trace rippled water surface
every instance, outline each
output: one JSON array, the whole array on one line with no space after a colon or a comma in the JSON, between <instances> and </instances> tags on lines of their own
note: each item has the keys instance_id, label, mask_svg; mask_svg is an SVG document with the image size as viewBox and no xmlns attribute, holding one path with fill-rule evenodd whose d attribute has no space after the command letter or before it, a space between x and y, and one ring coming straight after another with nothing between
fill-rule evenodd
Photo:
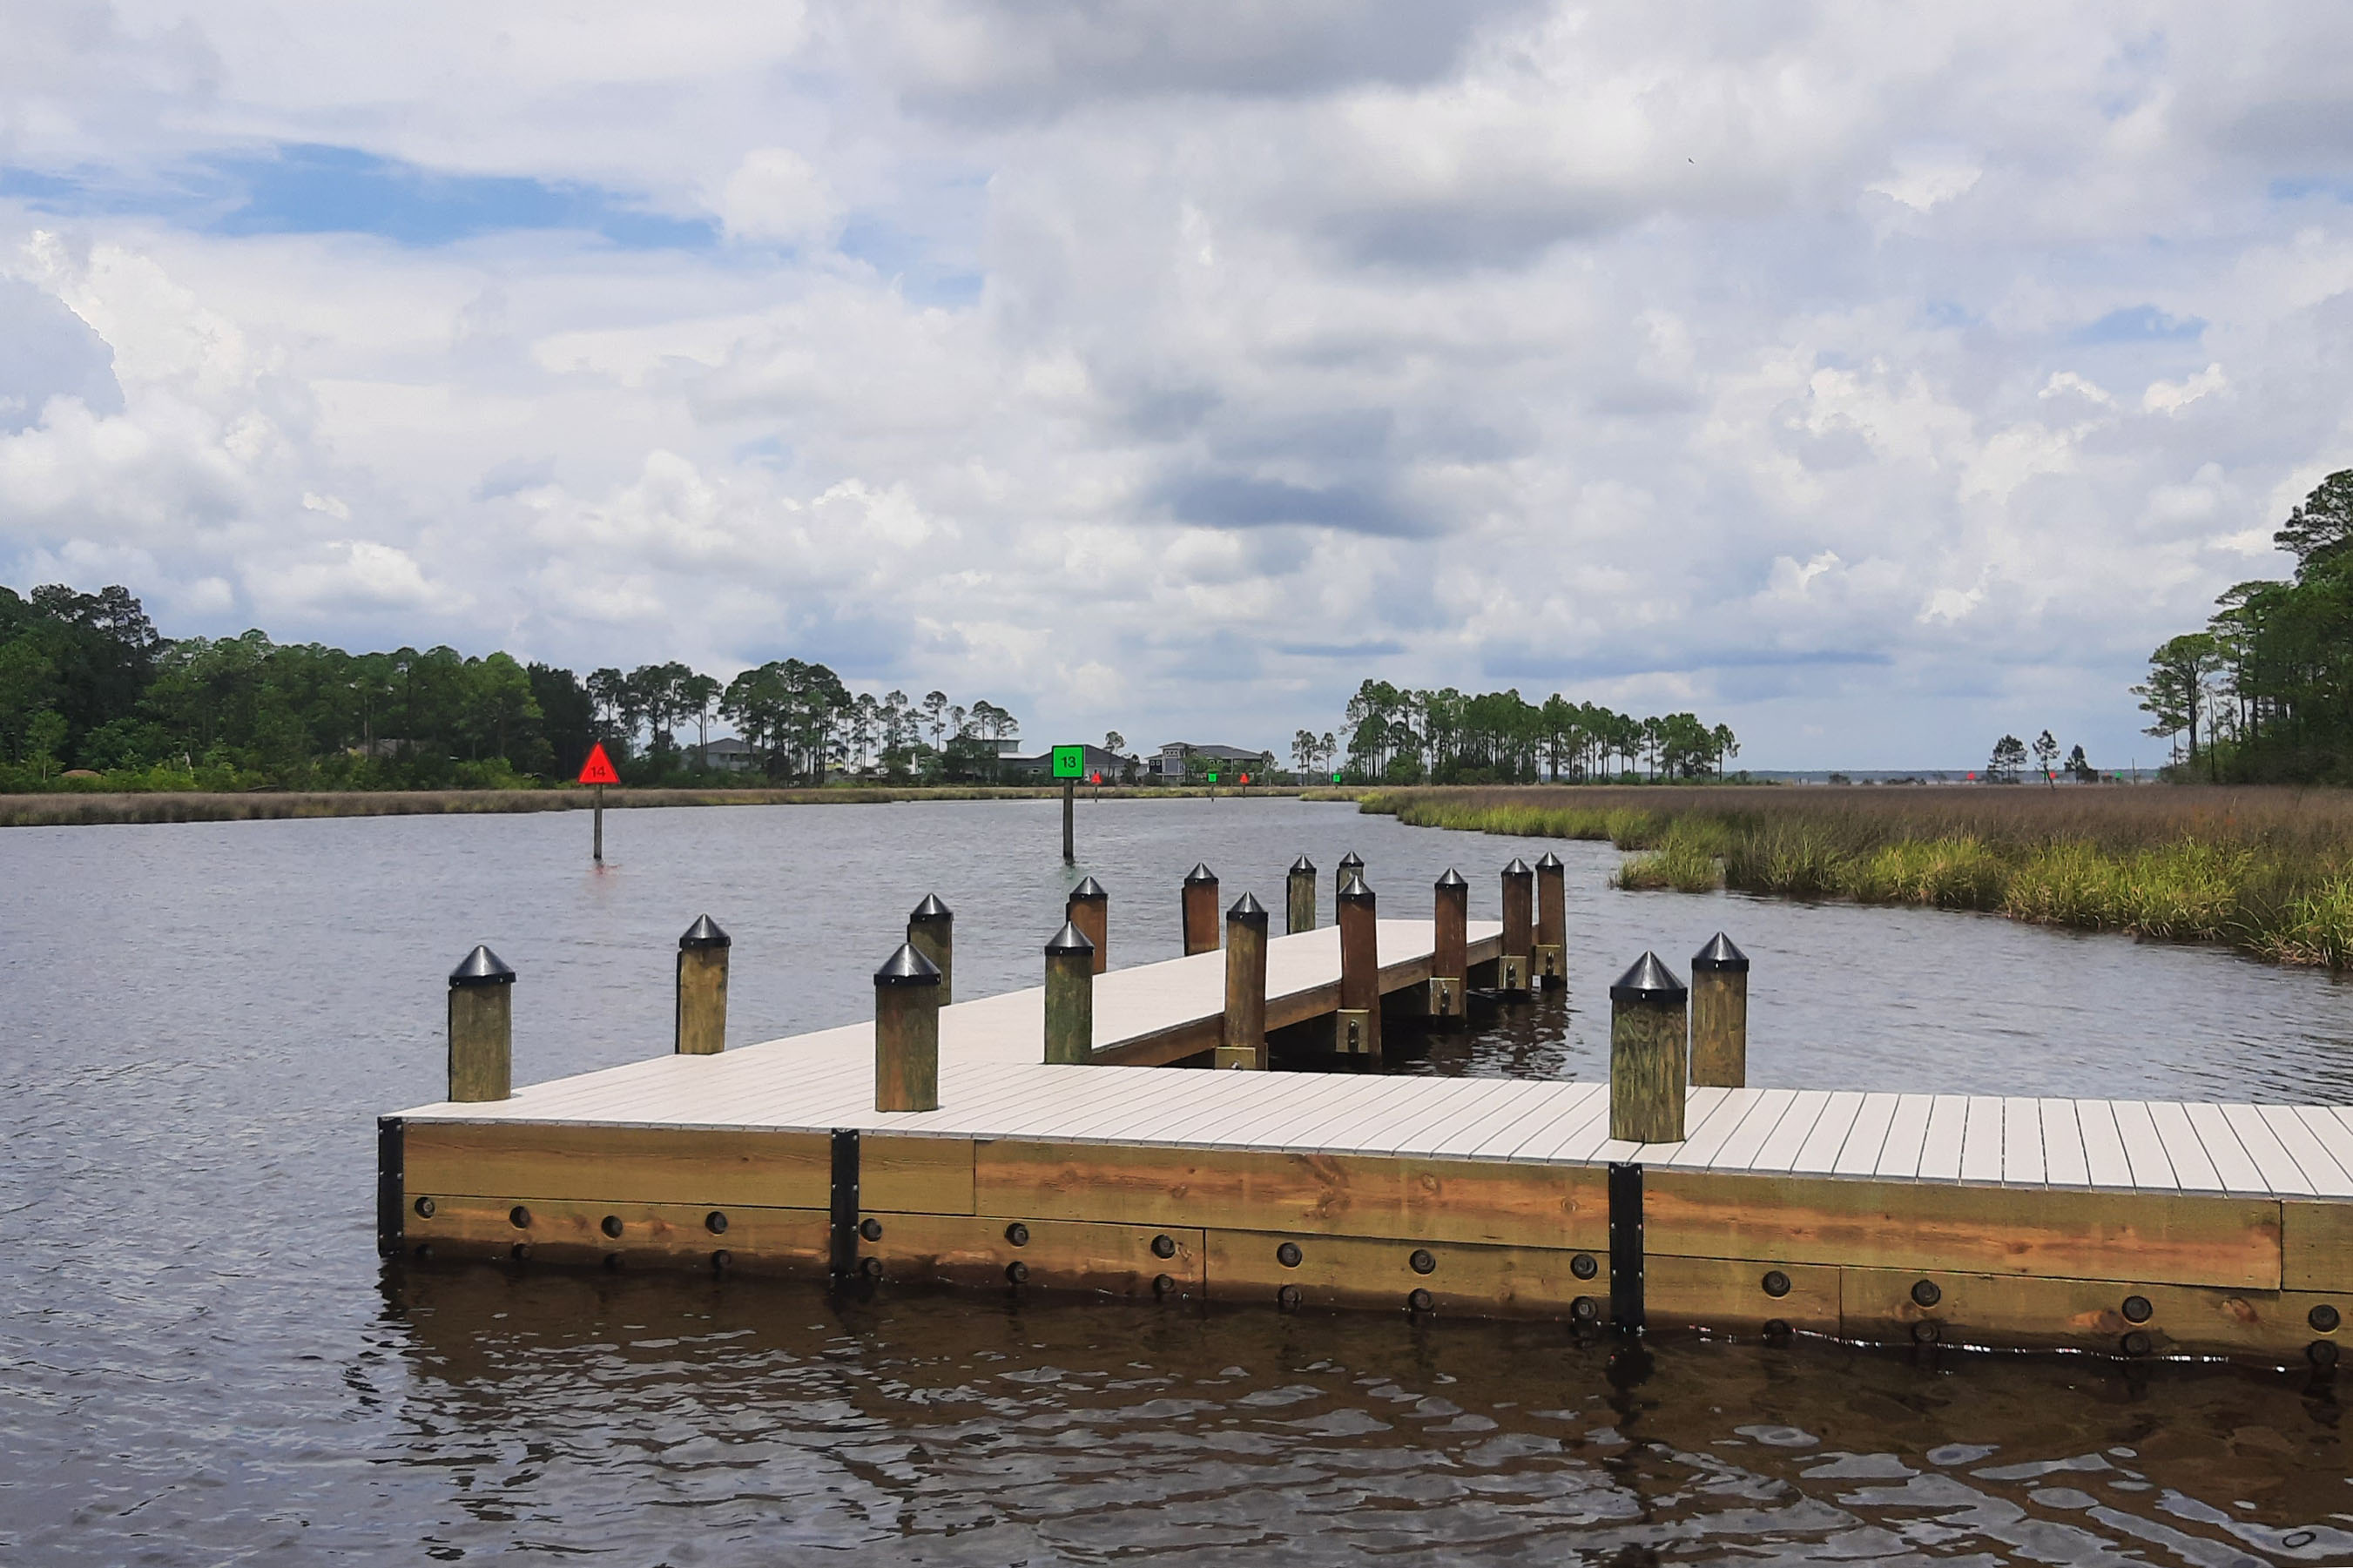
<instances>
[{"instance_id":1,"label":"rippled water surface","mask_svg":"<svg viewBox=\"0 0 2353 1568\"><path fill-rule=\"evenodd\" d=\"M957 910L960 993L1031 984L1067 886L1050 802L614 813L605 872L588 869L582 816L446 817L37 830L0 833L0 1561L14 1563L419 1562L522 1553L637 1563L892 1562L1357 1561L2353 1562L2353 1505L2335 1385L2306 1372L1659 1338L1638 1352L1556 1328L915 1293L839 1300L789 1284L533 1272L382 1270L373 1253L373 1117L438 1094L443 973L478 939L518 967L517 1076L528 1081L666 1050L675 936L706 909L734 934L731 1037L736 1044L858 1017L909 906L935 889ZM1796 1086L2335 1100L2353 1100L2353 995L2329 980L2205 952L2031 930L1977 916L1609 891L1607 846L1557 845L1571 868L1571 991L1398 1061L1398 1071L1599 1077L1609 975L1650 946L1676 966L1720 926L1753 955L1752 1082ZM1228 801L1105 804L1082 811L1082 865L1111 887L1114 963L1175 953L1177 879L1198 859L1279 910L1282 868L1303 851L1325 868L1355 847L1388 913L1424 913L1431 879L1459 864L1491 916L1498 866L1538 844L1407 829L1340 805Z\"/></svg>"}]
</instances>

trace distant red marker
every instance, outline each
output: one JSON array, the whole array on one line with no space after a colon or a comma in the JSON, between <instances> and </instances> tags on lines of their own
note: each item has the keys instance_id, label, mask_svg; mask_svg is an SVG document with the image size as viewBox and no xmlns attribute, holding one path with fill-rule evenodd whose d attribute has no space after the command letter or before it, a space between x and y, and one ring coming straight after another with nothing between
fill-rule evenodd
<instances>
[{"instance_id":1,"label":"distant red marker","mask_svg":"<svg viewBox=\"0 0 2353 1568\"><path fill-rule=\"evenodd\" d=\"M595 785L617 784L621 782L617 773L600 742L594 744L578 777L578 784Z\"/></svg>"}]
</instances>

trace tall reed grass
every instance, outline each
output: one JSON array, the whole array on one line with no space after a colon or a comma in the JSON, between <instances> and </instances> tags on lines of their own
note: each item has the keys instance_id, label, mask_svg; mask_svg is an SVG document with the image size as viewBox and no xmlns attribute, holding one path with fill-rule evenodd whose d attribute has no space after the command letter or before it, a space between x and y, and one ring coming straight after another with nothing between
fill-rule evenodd
<instances>
[{"instance_id":1,"label":"tall reed grass","mask_svg":"<svg viewBox=\"0 0 2353 1568\"><path fill-rule=\"evenodd\" d=\"M2016 920L2182 942L2223 942L2281 963L2353 968L2353 796L2341 792L2211 786L1815 789L1720 787L1682 789L1546 788L1391 791L1363 797L1360 807L1413 824L1521 836L1609 840L1632 852L1617 876L1620 887L1703 891L1722 886L1767 895L1989 910Z\"/></svg>"}]
</instances>

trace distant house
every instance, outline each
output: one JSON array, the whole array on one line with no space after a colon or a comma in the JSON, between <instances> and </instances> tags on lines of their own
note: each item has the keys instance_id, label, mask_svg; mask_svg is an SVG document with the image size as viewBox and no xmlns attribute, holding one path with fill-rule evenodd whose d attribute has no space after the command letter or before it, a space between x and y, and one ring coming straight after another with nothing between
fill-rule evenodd
<instances>
[{"instance_id":1,"label":"distant house","mask_svg":"<svg viewBox=\"0 0 2353 1568\"><path fill-rule=\"evenodd\" d=\"M1051 748L1034 755L1018 754L1010 749L1015 742L1000 742L999 778L1006 782L1051 781ZM1092 780L1099 774L1103 783L1118 784L1130 782L1137 765L1135 760L1089 743L1083 747L1082 779Z\"/></svg>"},{"instance_id":2,"label":"distant house","mask_svg":"<svg viewBox=\"0 0 2353 1568\"><path fill-rule=\"evenodd\" d=\"M687 748L687 754L696 765L710 771L735 773L757 772L761 765L756 752L740 738L725 735L700 746Z\"/></svg>"},{"instance_id":3,"label":"distant house","mask_svg":"<svg viewBox=\"0 0 2353 1568\"><path fill-rule=\"evenodd\" d=\"M1262 750L1207 743L1165 742L1151 767L1155 777L1164 782L1177 782L1186 778L1189 763L1197 760L1222 775L1250 773L1255 777L1271 777L1273 771L1273 755Z\"/></svg>"}]
</instances>

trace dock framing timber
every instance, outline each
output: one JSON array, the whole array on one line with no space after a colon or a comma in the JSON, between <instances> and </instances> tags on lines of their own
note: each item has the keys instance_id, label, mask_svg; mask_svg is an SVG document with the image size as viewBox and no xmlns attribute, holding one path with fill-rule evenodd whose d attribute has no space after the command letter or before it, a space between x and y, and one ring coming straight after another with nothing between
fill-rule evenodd
<instances>
[{"instance_id":1,"label":"dock framing timber","mask_svg":"<svg viewBox=\"0 0 2353 1568\"><path fill-rule=\"evenodd\" d=\"M427 1105L381 1120L379 1238L386 1254L1078 1289L1145 1297L1409 1310L2150 1354L2218 1353L2332 1364L2353 1294L2353 1109L1694 1088L1683 1142L1636 1145L1609 1140L1606 1085L1366 1075L1145 1070L1213 1047L1222 1003L1221 954L1209 953L1099 976L1094 1064L1043 1066L1039 990L955 1005L941 1014L941 1110L874 1112L871 1026L859 1025L709 1056L670 1056L527 1088L501 1103ZM1269 1026L1308 1023L1337 1007L1337 934L1328 928L1268 943ZM1382 920L1383 991L1415 998L1430 971L1430 922ZM1493 961L1500 928L1472 926L1472 963Z\"/></svg>"}]
</instances>

